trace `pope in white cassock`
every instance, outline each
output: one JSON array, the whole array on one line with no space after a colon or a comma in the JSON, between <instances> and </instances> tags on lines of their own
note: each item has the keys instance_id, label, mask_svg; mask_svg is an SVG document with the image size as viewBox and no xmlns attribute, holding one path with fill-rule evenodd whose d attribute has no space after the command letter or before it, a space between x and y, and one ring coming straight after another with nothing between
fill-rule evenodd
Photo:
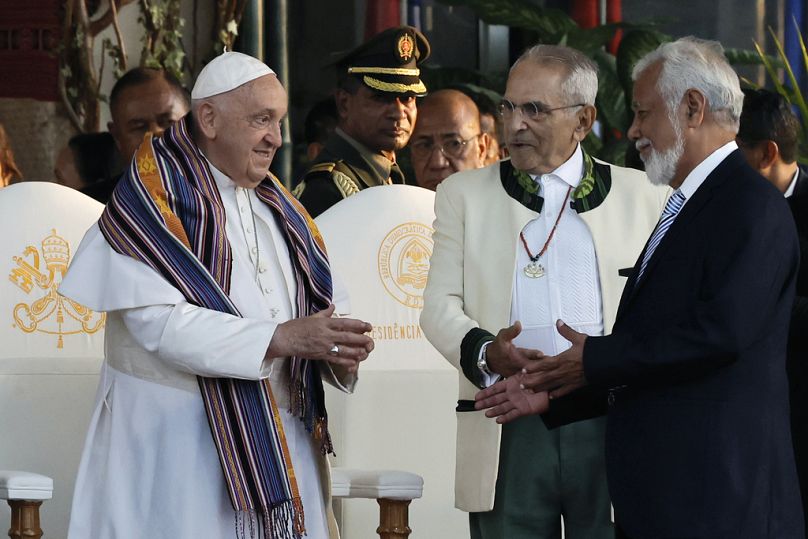
<instances>
[{"instance_id":1,"label":"pope in white cassock","mask_svg":"<svg viewBox=\"0 0 808 539\"><path fill-rule=\"evenodd\" d=\"M287 112L288 96L272 70L255 58L228 51L202 69L192 93L192 113L159 137L147 136L98 223L87 232L59 292L95 310L107 311L106 360L77 481L68 536L72 538L222 538L231 537L286 538L339 536L330 509L327 452L331 450L322 380L350 393L354 387L358 365L373 348L369 323L331 315L344 311L339 292L335 292L322 238L309 215L267 170L281 141L280 124Z\"/></svg>"}]
</instances>

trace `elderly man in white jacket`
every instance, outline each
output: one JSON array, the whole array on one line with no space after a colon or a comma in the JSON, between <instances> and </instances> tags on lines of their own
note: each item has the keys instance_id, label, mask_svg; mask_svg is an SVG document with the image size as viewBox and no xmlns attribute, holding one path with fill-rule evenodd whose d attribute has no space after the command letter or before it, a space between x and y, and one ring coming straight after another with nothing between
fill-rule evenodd
<instances>
[{"instance_id":1,"label":"elderly man in white jacket","mask_svg":"<svg viewBox=\"0 0 808 539\"><path fill-rule=\"evenodd\" d=\"M474 409L474 396L480 389L519 372L527 361L562 351L571 345L554 328L559 318L581 332L598 335L610 332L626 277L660 214L669 190L652 186L643 173L597 161L585 153L580 144L591 130L596 115L597 67L581 53L567 47L540 45L526 51L510 71L501 111L511 159L482 169L457 173L442 182L437 189L434 243L421 323L426 336L459 371L459 389L456 482L456 506L470 513L471 537L485 539L560 538L562 514L567 539L604 539L613 537L604 461L604 420L590 420L549 431L536 415L502 426Z\"/></svg>"}]
</instances>

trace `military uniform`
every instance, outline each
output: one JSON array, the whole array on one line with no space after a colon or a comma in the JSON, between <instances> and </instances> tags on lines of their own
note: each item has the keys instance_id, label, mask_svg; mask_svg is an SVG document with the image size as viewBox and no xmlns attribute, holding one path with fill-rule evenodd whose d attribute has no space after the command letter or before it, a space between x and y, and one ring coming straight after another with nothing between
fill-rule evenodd
<instances>
[{"instance_id":1,"label":"military uniform","mask_svg":"<svg viewBox=\"0 0 808 539\"><path fill-rule=\"evenodd\" d=\"M338 127L336 131L327 141L324 149L302 178L294 193L312 216L317 216L339 201L368 187L405 183L403 174L396 163L376 149L369 148ZM428 41L416 28L406 26L385 30L350 52L336 63L339 80L352 77L375 93L396 97L423 96L427 89L419 77L420 71L417 66L430 55L430 47Z\"/></svg>"},{"instance_id":2,"label":"military uniform","mask_svg":"<svg viewBox=\"0 0 808 539\"><path fill-rule=\"evenodd\" d=\"M315 162L309 169L294 193L311 215L315 217L344 198L350 196L367 187L404 183L404 177L399 167L385 156L373 152L354 140L342 131L338 129L327 141L323 150Z\"/></svg>"}]
</instances>

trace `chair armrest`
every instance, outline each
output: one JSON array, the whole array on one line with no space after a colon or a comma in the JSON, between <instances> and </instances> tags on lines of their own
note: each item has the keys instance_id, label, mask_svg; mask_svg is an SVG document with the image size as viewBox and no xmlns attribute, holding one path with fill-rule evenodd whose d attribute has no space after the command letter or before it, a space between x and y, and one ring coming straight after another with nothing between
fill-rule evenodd
<instances>
[{"instance_id":1,"label":"chair armrest","mask_svg":"<svg viewBox=\"0 0 808 539\"><path fill-rule=\"evenodd\" d=\"M410 500L422 497L423 487L423 478L416 474L404 471L390 470L366 470L336 467L331 469L332 497L339 498L356 498L379 499Z\"/></svg>"},{"instance_id":2,"label":"chair armrest","mask_svg":"<svg viewBox=\"0 0 808 539\"><path fill-rule=\"evenodd\" d=\"M43 475L21 471L16 471L0 470L0 499L7 500L47 500L52 498L53 486L53 479Z\"/></svg>"}]
</instances>

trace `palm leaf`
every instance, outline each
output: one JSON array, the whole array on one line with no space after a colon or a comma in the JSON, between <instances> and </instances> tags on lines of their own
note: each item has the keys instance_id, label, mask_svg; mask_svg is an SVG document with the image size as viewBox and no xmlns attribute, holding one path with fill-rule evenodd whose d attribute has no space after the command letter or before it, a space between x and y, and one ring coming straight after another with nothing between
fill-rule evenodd
<instances>
[{"instance_id":1,"label":"palm leaf","mask_svg":"<svg viewBox=\"0 0 808 539\"><path fill-rule=\"evenodd\" d=\"M648 53L654 50L661 44L671 40L670 36L658 31L650 29L636 29L625 34L621 41L616 57L616 74L625 96L627 105L629 106L633 88L632 71L637 61Z\"/></svg>"},{"instance_id":2,"label":"palm leaf","mask_svg":"<svg viewBox=\"0 0 808 539\"><path fill-rule=\"evenodd\" d=\"M765 54L761 55L761 52L746 49L730 48L724 49L724 54L730 64L737 65L765 65L764 57L774 66L778 68L784 67L782 62L779 58Z\"/></svg>"},{"instance_id":3,"label":"palm leaf","mask_svg":"<svg viewBox=\"0 0 808 539\"><path fill-rule=\"evenodd\" d=\"M590 28L576 28L568 32L568 36L566 44L581 51L590 56L597 50L602 48L608 44L619 30L623 30L625 33L637 30L645 30L652 31L652 24L637 24L622 22L614 22Z\"/></svg>"},{"instance_id":4,"label":"palm leaf","mask_svg":"<svg viewBox=\"0 0 808 539\"><path fill-rule=\"evenodd\" d=\"M786 90L780 81L775 66L769 60L767 55L763 51L760 45L754 40L754 45L771 80L774 85L777 92L783 95L788 95Z\"/></svg>"},{"instance_id":5,"label":"palm leaf","mask_svg":"<svg viewBox=\"0 0 808 539\"><path fill-rule=\"evenodd\" d=\"M808 156L806 156L806 151L808 151L808 117L804 113L801 115L802 127L800 135L800 145L799 143L802 164L808 163ZM797 32L798 37L802 54L802 57L806 72L808 72L808 55L802 33L797 23L796 18L793 18L793 23ZM799 86L795 86L793 91L802 95Z\"/></svg>"},{"instance_id":6,"label":"palm leaf","mask_svg":"<svg viewBox=\"0 0 808 539\"><path fill-rule=\"evenodd\" d=\"M802 33L796 20L794 17L793 22L798 36L802 54L806 70L808 70L808 51L806 51L806 46L803 37Z\"/></svg>"},{"instance_id":7,"label":"palm leaf","mask_svg":"<svg viewBox=\"0 0 808 539\"><path fill-rule=\"evenodd\" d=\"M797 23L796 18L794 18L793 21L798 36L802 54L803 61L806 72L808 72L808 51L806 51L806 46L801 32ZM799 86L795 84L794 90L801 93ZM808 123L808 118L803 114L803 121Z\"/></svg>"},{"instance_id":8,"label":"palm leaf","mask_svg":"<svg viewBox=\"0 0 808 539\"><path fill-rule=\"evenodd\" d=\"M628 127L628 117L625 96L616 73L616 61L612 55L604 51L600 50L593 55L593 59L598 65L599 71L598 75L599 81L597 99L597 107L599 118L604 127L604 131L617 130L624 133ZM611 132L604 133L604 139L611 138Z\"/></svg>"},{"instance_id":9,"label":"palm leaf","mask_svg":"<svg viewBox=\"0 0 808 539\"><path fill-rule=\"evenodd\" d=\"M574 28L567 33L566 44L583 52L588 55L590 55L607 44L614 36L621 26L618 24L609 24L586 29L580 28Z\"/></svg>"},{"instance_id":10,"label":"palm leaf","mask_svg":"<svg viewBox=\"0 0 808 539\"><path fill-rule=\"evenodd\" d=\"M769 31L774 40L775 45L778 51L778 54L784 64L784 68L795 91L793 95L799 108L803 118L808 117L808 107L802 94L798 89L800 88L783 47L771 27L769 27Z\"/></svg>"}]
</instances>

